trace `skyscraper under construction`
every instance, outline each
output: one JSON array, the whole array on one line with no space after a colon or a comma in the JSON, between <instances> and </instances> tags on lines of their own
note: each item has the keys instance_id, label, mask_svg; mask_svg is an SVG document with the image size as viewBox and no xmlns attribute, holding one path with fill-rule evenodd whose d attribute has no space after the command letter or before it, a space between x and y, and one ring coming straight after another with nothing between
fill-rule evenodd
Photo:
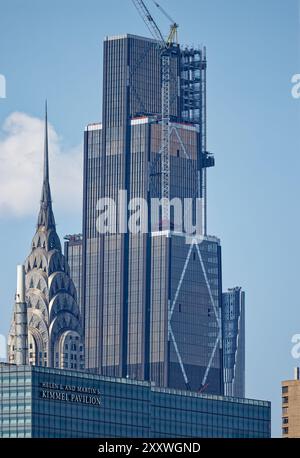
<instances>
[{"instance_id":1,"label":"skyscraper under construction","mask_svg":"<svg viewBox=\"0 0 300 458\"><path fill-rule=\"evenodd\" d=\"M163 164L162 143L163 108L162 103L162 50L157 40L127 34L106 38L104 42L103 99L102 123L88 125L85 131L84 168L82 303L85 324L86 368L100 374L154 381L159 386L223 394L223 375L221 341L221 306L222 298L220 241L215 237L208 236L206 226L206 169L214 165L214 158L206 149L206 49L183 48L174 41L170 46L169 105L169 157L169 199L177 198L182 204L182 215L185 199L192 199L192 215L195 220L195 201L201 198L202 210L202 236L189 239L184 226L179 226L171 208L168 226L161 216L155 223L150 209L147 215L149 230L143 233L133 233L124 229L123 218L127 221L131 214L131 202L136 198L144 198L150 208L153 199L162 197ZM101 234L97 229L97 220L100 214L99 203L100 198L109 198L120 210L114 229Z\"/></svg>"}]
</instances>

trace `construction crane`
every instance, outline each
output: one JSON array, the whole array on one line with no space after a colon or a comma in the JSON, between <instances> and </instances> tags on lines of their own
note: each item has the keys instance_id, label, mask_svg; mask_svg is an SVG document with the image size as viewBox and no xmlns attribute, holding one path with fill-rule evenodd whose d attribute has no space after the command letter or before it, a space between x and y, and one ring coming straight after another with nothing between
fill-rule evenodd
<instances>
[{"instance_id":1,"label":"construction crane","mask_svg":"<svg viewBox=\"0 0 300 458\"><path fill-rule=\"evenodd\" d=\"M170 86L171 78L171 59L173 54L177 52L178 48L177 35L178 24L173 20L157 2L153 0L154 3L167 18L171 22L169 36L165 39L154 19L143 0L131 0L148 28L154 39L158 41L159 46L161 50L162 94L161 99L162 104L161 123L161 188L162 210L162 229L170 229L170 210L169 206L170 188L170 106L171 90Z\"/></svg>"},{"instance_id":2,"label":"construction crane","mask_svg":"<svg viewBox=\"0 0 300 458\"><path fill-rule=\"evenodd\" d=\"M161 31L143 0L132 0L132 1L153 37L157 42L160 49L161 65L161 82L162 86L161 99L161 168L162 230L170 229L170 210L169 206L170 192L170 134L173 130L178 133L171 124L171 100L174 95L173 84L175 88L177 83L177 74L173 76L173 60L180 55L181 61L181 71L188 75L183 75L180 82L181 102L182 106L179 118L182 117L183 121L198 125L200 138L199 155L200 163L195 170L197 186L194 194L203 199L203 234L206 235L206 168L214 165L213 155L206 151L206 59L205 50L180 50L177 37L178 25L155 0L152 0L154 4L171 23L169 36L165 39ZM205 392L209 385L207 380L219 342L221 333L221 327L218 310L213 297L198 243L193 241L190 246L182 271L175 295L171 301L168 297L168 340L172 340L187 390L190 389L189 381L171 324L172 316L194 245L198 254L203 274L215 314L219 332L217 336L198 392ZM176 135L184 150L184 145L179 135ZM197 109L199 114L189 112ZM181 60L187 57L187 62ZM186 157L190 158L185 150Z\"/></svg>"}]
</instances>

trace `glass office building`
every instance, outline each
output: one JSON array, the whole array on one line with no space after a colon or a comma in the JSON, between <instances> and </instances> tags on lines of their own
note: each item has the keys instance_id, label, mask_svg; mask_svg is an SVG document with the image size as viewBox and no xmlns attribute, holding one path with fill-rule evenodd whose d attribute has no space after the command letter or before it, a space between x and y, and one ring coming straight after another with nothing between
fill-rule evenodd
<instances>
[{"instance_id":1,"label":"glass office building","mask_svg":"<svg viewBox=\"0 0 300 458\"><path fill-rule=\"evenodd\" d=\"M204 390L216 394L223 394L223 376L221 346L221 247L218 238L207 236L193 246L187 243L183 226L178 226L174 210L171 214L170 231L161 231L159 217L156 221L150 210L147 229L144 234L121 233L101 235L97 230L97 219L100 215L98 204L100 198L106 196L113 199L119 212L121 190L127 190L126 204L136 198L144 198L151 210L152 199L160 197L161 183L160 162L161 128L156 116L141 116L130 120L130 152L127 156L128 183L124 184L115 153L108 152L103 145L103 124L90 124L85 131L84 180L83 290L85 295L86 366L89 371L105 375L129 377L138 380L152 380L159 386L179 389ZM200 138L199 128L195 125L172 121L170 139L170 199L177 198L184 208L184 199L196 197L198 185L198 150Z\"/></svg>"},{"instance_id":2,"label":"glass office building","mask_svg":"<svg viewBox=\"0 0 300 458\"><path fill-rule=\"evenodd\" d=\"M80 312L83 319L82 306L82 297L81 299L82 291L82 238L82 234L73 234L71 235L66 235L64 238L64 255L69 267L69 273L77 292L77 302L79 306Z\"/></svg>"},{"instance_id":3,"label":"glass office building","mask_svg":"<svg viewBox=\"0 0 300 458\"><path fill-rule=\"evenodd\" d=\"M221 312L219 306L221 282L220 277L221 255L219 239L212 237L207 237L198 245L191 245L187 244L183 235L174 233L170 236L159 232L152 235L152 281L151 304L150 372L151 378L157 385L208 393L222 393L223 388L220 319ZM171 258L173 262L167 262ZM167 299L164 293L168 294Z\"/></svg>"},{"instance_id":4,"label":"glass office building","mask_svg":"<svg viewBox=\"0 0 300 458\"><path fill-rule=\"evenodd\" d=\"M188 391L178 391L166 388L159 388L150 383L88 374L83 372L63 370L34 366L18 366L0 363L0 437L44 437L51 438L86 437L139 437L148 438L179 437L260 438L270 438L270 402L201 394Z\"/></svg>"},{"instance_id":5,"label":"glass office building","mask_svg":"<svg viewBox=\"0 0 300 458\"><path fill-rule=\"evenodd\" d=\"M115 233L98 234L97 222L100 212L98 204L100 198L111 198L118 208L125 208L123 215L128 222L130 214L127 204L136 198L146 199L149 209L151 199L161 197L162 182L161 147L161 51L156 40L128 34L105 38L103 57L103 97L102 124L88 124L84 136L83 258L82 301L84 307L86 356L86 368L91 372L103 375L153 381L159 386L196 390L202 389L215 394L223 394L223 377L220 334L221 268L220 244L217 239L189 250L183 227L178 227L171 213L169 233L161 233L162 221L158 218L156 225L148 213L148 231L140 235L121 230L121 221L117 219ZM214 164L212 156L206 150L206 116L205 112L206 70L205 49L180 48L176 44L171 58L170 103L170 199L177 198L182 202L186 198L205 197L205 169ZM214 246L211 256L202 255L202 250L207 251L206 245ZM195 257L194 268L190 264ZM121 192L126 191L126 198Z\"/></svg>"},{"instance_id":6,"label":"glass office building","mask_svg":"<svg viewBox=\"0 0 300 458\"><path fill-rule=\"evenodd\" d=\"M241 287L234 287L223 293L222 316L223 338L223 351L224 373L224 394L228 396L245 397L245 293Z\"/></svg>"}]
</instances>

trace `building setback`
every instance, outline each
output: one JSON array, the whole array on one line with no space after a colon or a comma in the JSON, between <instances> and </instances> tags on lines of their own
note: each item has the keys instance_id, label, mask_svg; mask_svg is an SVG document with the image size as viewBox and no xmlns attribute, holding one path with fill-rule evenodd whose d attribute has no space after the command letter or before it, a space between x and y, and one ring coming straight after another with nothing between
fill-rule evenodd
<instances>
[{"instance_id":1,"label":"building setback","mask_svg":"<svg viewBox=\"0 0 300 458\"><path fill-rule=\"evenodd\" d=\"M152 383L87 374L83 372L46 368L34 366L19 366L0 363L0 438L11 437L55 438L130 437L156 438L169 437L197 437L266 438L270 437L270 402L217 396L155 387Z\"/></svg>"}]
</instances>

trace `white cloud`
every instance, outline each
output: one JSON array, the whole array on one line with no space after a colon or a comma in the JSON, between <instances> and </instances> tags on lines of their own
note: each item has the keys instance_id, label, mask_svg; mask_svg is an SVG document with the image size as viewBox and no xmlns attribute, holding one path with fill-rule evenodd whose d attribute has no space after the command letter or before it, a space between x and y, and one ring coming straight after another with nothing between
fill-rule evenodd
<instances>
[{"instance_id":1,"label":"white cloud","mask_svg":"<svg viewBox=\"0 0 300 458\"><path fill-rule=\"evenodd\" d=\"M38 209L42 184L44 139L44 121L24 113L14 112L6 118L0 130L0 217L35 215ZM52 194L54 213L58 210L65 213L74 214L81 211L82 201L82 145L68 150L63 149L61 140L53 127L49 123L49 147L50 181Z\"/></svg>"}]
</instances>

